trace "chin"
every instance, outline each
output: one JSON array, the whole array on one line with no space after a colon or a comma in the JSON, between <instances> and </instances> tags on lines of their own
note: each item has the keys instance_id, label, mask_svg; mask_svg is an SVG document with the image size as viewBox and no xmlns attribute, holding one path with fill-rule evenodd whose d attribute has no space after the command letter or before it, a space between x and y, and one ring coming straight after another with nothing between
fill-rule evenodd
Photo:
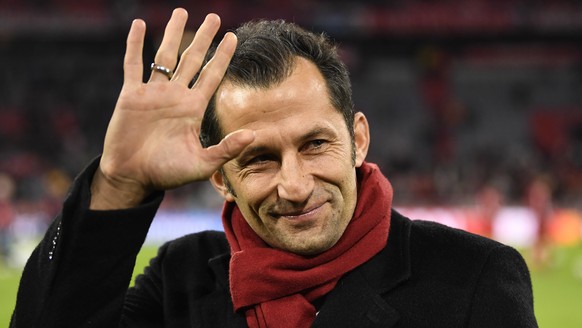
<instances>
[{"instance_id":1,"label":"chin","mask_svg":"<svg viewBox=\"0 0 582 328\"><path fill-rule=\"evenodd\" d=\"M290 245L286 245L285 249L293 253L304 256L314 256L324 252L328 250L336 244L338 240L321 240L323 241L311 242L307 242L300 244Z\"/></svg>"}]
</instances>

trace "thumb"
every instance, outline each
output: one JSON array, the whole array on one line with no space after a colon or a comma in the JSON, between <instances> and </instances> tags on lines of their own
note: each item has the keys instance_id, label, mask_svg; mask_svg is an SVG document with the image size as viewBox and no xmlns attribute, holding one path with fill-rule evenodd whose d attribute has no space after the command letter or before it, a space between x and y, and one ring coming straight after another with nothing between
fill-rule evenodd
<instances>
[{"instance_id":1,"label":"thumb","mask_svg":"<svg viewBox=\"0 0 582 328\"><path fill-rule=\"evenodd\" d=\"M218 144L207 148L208 156L208 160L217 166L221 166L225 163L239 155L247 146L255 140L255 133L253 130L244 129L233 132L229 134Z\"/></svg>"}]
</instances>

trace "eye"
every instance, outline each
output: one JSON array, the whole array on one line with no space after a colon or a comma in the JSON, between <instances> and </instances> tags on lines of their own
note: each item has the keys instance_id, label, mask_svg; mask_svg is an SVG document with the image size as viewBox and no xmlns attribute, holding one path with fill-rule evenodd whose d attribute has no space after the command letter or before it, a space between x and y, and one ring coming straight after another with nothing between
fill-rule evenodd
<instances>
[{"instance_id":1,"label":"eye","mask_svg":"<svg viewBox=\"0 0 582 328\"><path fill-rule=\"evenodd\" d=\"M323 150L328 143L326 140L322 139L315 139L306 143L303 148L304 151L316 151Z\"/></svg>"},{"instance_id":2,"label":"eye","mask_svg":"<svg viewBox=\"0 0 582 328\"><path fill-rule=\"evenodd\" d=\"M311 143L314 147L318 147L323 145L325 142L326 141L322 139L319 139L311 141Z\"/></svg>"},{"instance_id":3,"label":"eye","mask_svg":"<svg viewBox=\"0 0 582 328\"><path fill-rule=\"evenodd\" d=\"M260 154L262 155L258 155L245 162L245 166L256 165L260 165L265 164L273 160L275 158L271 155L267 154Z\"/></svg>"}]
</instances>

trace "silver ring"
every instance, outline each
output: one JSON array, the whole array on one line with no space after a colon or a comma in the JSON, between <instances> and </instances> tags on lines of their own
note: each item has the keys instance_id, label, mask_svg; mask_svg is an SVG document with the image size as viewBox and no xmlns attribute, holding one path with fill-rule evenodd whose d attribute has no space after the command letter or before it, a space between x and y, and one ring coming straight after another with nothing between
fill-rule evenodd
<instances>
[{"instance_id":1,"label":"silver ring","mask_svg":"<svg viewBox=\"0 0 582 328\"><path fill-rule=\"evenodd\" d=\"M171 79L173 75L173 71L164 66L156 64L157 63L152 63L151 66L151 71L154 71L159 72L163 74L170 79Z\"/></svg>"}]
</instances>

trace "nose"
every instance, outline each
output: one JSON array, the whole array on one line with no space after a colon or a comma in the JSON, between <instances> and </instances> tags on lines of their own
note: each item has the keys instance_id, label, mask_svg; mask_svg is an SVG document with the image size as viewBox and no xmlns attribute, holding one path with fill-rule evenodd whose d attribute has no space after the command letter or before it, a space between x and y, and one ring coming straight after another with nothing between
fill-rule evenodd
<instances>
[{"instance_id":1,"label":"nose","mask_svg":"<svg viewBox=\"0 0 582 328\"><path fill-rule=\"evenodd\" d=\"M282 161L280 170L278 176L278 180L277 189L279 197L288 201L298 203L302 202L308 199L312 192L314 187L314 181L313 177L307 169L302 161L296 156L290 156L290 158L286 158Z\"/></svg>"}]
</instances>

